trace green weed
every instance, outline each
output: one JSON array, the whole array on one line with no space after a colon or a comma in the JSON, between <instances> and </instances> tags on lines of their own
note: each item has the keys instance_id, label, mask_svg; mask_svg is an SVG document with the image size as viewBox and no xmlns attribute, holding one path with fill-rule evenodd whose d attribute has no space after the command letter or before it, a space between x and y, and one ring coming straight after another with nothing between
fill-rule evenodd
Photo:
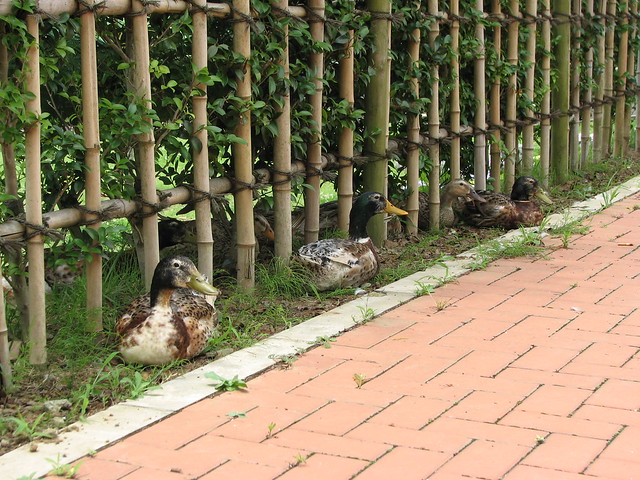
<instances>
[{"instance_id":1,"label":"green weed","mask_svg":"<svg viewBox=\"0 0 640 480\"><path fill-rule=\"evenodd\" d=\"M247 384L236 375L231 379L226 379L220 376L214 372L209 372L204 375L206 378L210 378L217 381L219 383L214 387L218 391L230 391L243 390L247 388Z\"/></svg>"}]
</instances>

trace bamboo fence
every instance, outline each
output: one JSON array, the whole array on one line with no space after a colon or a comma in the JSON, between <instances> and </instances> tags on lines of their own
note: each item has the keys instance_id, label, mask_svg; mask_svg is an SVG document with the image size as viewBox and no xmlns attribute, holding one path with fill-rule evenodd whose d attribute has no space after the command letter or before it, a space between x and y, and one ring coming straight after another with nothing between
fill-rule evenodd
<instances>
[{"instance_id":1,"label":"bamboo fence","mask_svg":"<svg viewBox=\"0 0 640 480\"><path fill-rule=\"evenodd\" d=\"M312 110L313 133L307 141L306 158L292 157L292 109L290 94L290 36L294 29L307 28L313 43L324 43L328 21L341 22L326 17L329 5L322 0L310 0L303 5L290 5L287 0L270 0L279 52L273 60L284 72L285 92L275 120L277 128L270 168L255 167L252 146L252 88L252 28L257 15L249 0L215 3L202 0L176 1L111 0L69 1L39 0L34 14L26 15L25 23L34 40L27 54L26 90L35 94L25 105L34 119L24 131L26 175L25 218L10 218L0 225L0 246L25 245L29 267L28 305L30 361L35 364L46 363L44 238L56 230L85 224L96 230L109 219L138 216L142 223L144 279L148 287L159 257L158 213L172 204L195 204L199 269L211 276L213 266L210 196L233 193L235 209L238 284L253 289L255 278L254 190L270 186L274 204L275 255L288 262L292 253L292 178L306 176L304 241L316 241L320 232L320 191L325 170L337 170L338 227L346 231L354 193L366 189L388 193L389 158L392 152L403 158L410 233L417 233L418 191L428 176L431 229L439 229L440 181L444 174L452 178L473 174L476 187L509 190L517 174L537 170L544 184L564 179L568 171L627 152L632 146L637 150L640 69L637 60L637 2L622 3L606 0L581 2L565 0L517 0L484 2L449 1L447 13L439 0L406 3L420 21L412 24L403 68L408 72L411 104L427 106L421 112L406 113L402 137L389 138L392 80L398 75L391 46L403 23L395 12L397 1L368 0L359 16L370 27L370 45L357 45L356 31L349 29L347 42L337 47L337 96L352 108L363 105L366 113L361 124L335 129L337 138L326 138L328 116L323 116L327 95L326 56L317 48L304 60L312 71L314 89L307 97ZM138 134L135 158L140 180L141 200L102 199L100 188L99 86L96 49L96 18L103 15L125 16L132 29L132 92L143 106L151 107L160 93L151 90L150 65L153 55L148 26L153 15L178 15L188 11L192 18L192 62L195 73L208 70L208 22L232 21L233 53L246 60L235 91L239 116L233 132L242 141L232 144L233 176L210 178L208 87L195 81L191 104L193 119L193 183L158 192L156 188L156 139L152 127ZM39 23L53 22L64 13L80 16L83 115L86 176L83 206L42 213L41 177ZM99 254L87 265L89 328L102 329L102 266ZM2 142L5 193L20 196L13 144ZM451 36L450 55L443 64L424 58L425 52L437 52L445 34ZM373 72L365 88L358 84L357 55L368 58L367 68ZM0 46L0 87L8 81L9 51ZM386 238L385 222L380 218L373 221L369 232L377 244ZM0 355L7 342L4 309L0 307ZM472 39L476 46L474 58L464 64L462 48ZM11 0L0 0L0 16L13 15ZM577 33L594 24L603 25L591 36ZM461 99L473 97L476 104L464 112ZM466 76L469 65L475 76L470 92ZM474 22L470 38L462 38L467 22ZM370 133L356 146L358 129ZM465 164L464 149L473 153ZM362 185L354 185L354 178L362 178Z\"/></svg>"}]
</instances>

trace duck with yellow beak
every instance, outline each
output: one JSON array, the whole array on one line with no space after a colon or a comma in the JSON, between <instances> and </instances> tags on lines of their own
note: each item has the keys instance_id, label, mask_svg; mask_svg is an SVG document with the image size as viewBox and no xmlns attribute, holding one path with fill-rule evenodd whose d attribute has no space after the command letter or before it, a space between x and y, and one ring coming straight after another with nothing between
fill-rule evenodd
<instances>
[{"instance_id":1,"label":"duck with yellow beak","mask_svg":"<svg viewBox=\"0 0 640 480\"><path fill-rule=\"evenodd\" d=\"M368 192L359 196L354 203L350 215L349 239L336 238L324 239L304 245L298 250L298 259L312 272L315 286L320 291L361 285L375 276L379 271L380 258L367 232L367 224L374 215L384 212L400 215L407 215L407 212L394 206L379 192Z\"/></svg>"}]
</instances>

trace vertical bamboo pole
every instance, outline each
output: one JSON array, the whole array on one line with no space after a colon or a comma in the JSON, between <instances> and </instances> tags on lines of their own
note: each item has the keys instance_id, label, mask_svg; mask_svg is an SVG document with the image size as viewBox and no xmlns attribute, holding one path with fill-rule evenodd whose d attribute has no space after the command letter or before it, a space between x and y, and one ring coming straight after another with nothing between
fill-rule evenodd
<instances>
[{"instance_id":1,"label":"vertical bamboo pole","mask_svg":"<svg viewBox=\"0 0 640 480\"><path fill-rule=\"evenodd\" d=\"M292 252L291 205L291 179L289 175L291 171L291 142L290 103L289 87L287 82L285 93L282 98L282 104L276 122L278 129L278 133L274 143L274 169L273 182L274 204L274 215L275 223L274 227L275 241L274 249L276 256L288 261ZM285 81L289 78L289 40L288 25L283 25L283 50L282 57L277 60L284 70ZM272 4L281 9L288 9L288 0L272 0Z\"/></svg>"},{"instance_id":2,"label":"vertical bamboo pole","mask_svg":"<svg viewBox=\"0 0 640 480\"><path fill-rule=\"evenodd\" d=\"M506 191L510 191L515 179L515 170L517 155L517 97L518 87L517 78L518 54L519 44L518 40L519 30L519 22L515 19L520 16L519 0L510 0L510 13L512 17L507 29L508 40L507 44L506 61L513 67L513 73L508 76L506 94L505 117L505 124L507 131L505 138L505 146L506 150L504 183Z\"/></svg>"},{"instance_id":3,"label":"vertical bamboo pole","mask_svg":"<svg viewBox=\"0 0 640 480\"><path fill-rule=\"evenodd\" d=\"M628 23L629 5L628 1L623 1L620 6L621 10L618 25L620 34L618 44L618 53L617 74L618 84L614 92L615 97L615 132L613 150L613 155L618 157L624 154L627 150L627 146L624 142L624 137L627 130L625 126L625 121L626 117L625 113L626 101L625 91L626 87L628 54Z\"/></svg>"},{"instance_id":4,"label":"vertical bamboo pole","mask_svg":"<svg viewBox=\"0 0 640 480\"><path fill-rule=\"evenodd\" d=\"M534 100L536 57L535 53L536 49L536 26L535 22L531 20L537 17L537 0L526 0L526 10L527 16L530 20L526 25L525 29L528 35L526 43L526 60L527 64L525 74L525 84L522 92L525 100L528 106L525 110L525 115L528 119L532 119L534 114L532 107ZM534 126L531 121L527 121L523 127L522 132L522 153L523 173L531 174L533 170L534 148Z\"/></svg>"},{"instance_id":5,"label":"vertical bamboo pole","mask_svg":"<svg viewBox=\"0 0 640 480\"><path fill-rule=\"evenodd\" d=\"M307 174L306 183L310 186L304 190L305 205L304 203L305 221L304 241L308 243L318 240L319 230L319 215L321 179L320 172L322 168L322 116L323 86L322 81L324 66L324 56L320 50L315 50L310 56L309 61L310 67L314 74L314 82L315 92L309 97L312 109L312 115L311 119L317 132L312 135L307 150L308 155L307 162ZM308 16L309 25L312 41L317 42L324 42L324 12L325 4L324 0L309 0L309 8L313 15Z\"/></svg>"},{"instance_id":6,"label":"vertical bamboo pole","mask_svg":"<svg viewBox=\"0 0 640 480\"><path fill-rule=\"evenodd\" d=\"M243 75L237 81L237 96L247 105L243 109L234 134L243 139L245 143L234 142L233 146L234 166L236 179L245 184L251 184L253 180L252 171L251 112L248 106L251 100L251 88L252 76L249 61L251 50L250 25L249 21L251 13L249 0L233 0L234 9L233 44L234 51L245 59ZM237 268L237 278L239 285L253 290L255 284L255 240L252 190L245 188L237 188L234 195L236 212L236 224L238 253ZM282 218L276 217L276 227L282 228ZM290 243L291 231L289 220L288 237ZM282 202L281 193L279 194L277 207ZM281 163L276 162L276 168L282 168ZM288 168L290 169L290 155ZM279 240L276 236L276 245ZM274 196L276 191L274 184Z\"/></svg>"},{"instance_id":7,"label":"vertical bamboo pole","mask_svg":"<svg viewBox=\"0 0 640 480\"><path fill-rule=\"evenodd\" d=\"M592 118L592 109L591 105L592 99L592 86L589 81L584 89L584 105L581 116L581 164L583 167L590 163L590 151L592 144L591 140ZM594 54L593 47L590 45L585 53L584 67L586 78L592 78L593 74L593 56ZM593 18L594 10L594 0L587 0L586 5L586 14L589 18Z\"/></svg>"},{"instance_id":8,"label":"vertical bamboo pole","mask_svg":"<svg viewBox=\"0 0 640 480\"><path fill-rule=\"evenodd\" d=\"M593 162L598 163L602 161L604 155L603 150L603 145L604 141L603 136L604 107L603 103L605 88L605 78L604 71L606 52L606 35L603 33L598 36L597 49L597 58L596 62L597 68L597 73L595 77L595 84L596 88L594 98L594 133ZM598 15L599 19L603 24L606 30L608 21L606 16L607 4L607 0L600 0Z\"/></svg>"},{"instance_id":9,"label":"vertical bamboo pole","mask_svg":"<svg viewBox=\"0 0 640 480\"><path fill-rule=\"evenodd\" d=\"M491 161L490 174L493 190L497 192L501 191L502 141L502 134L499 128L502 122L501 117L501 79L499 75L495 75L491 86L490 95L490 121L493 127L491 138L490 155ZM493 48L496 54L496 61L501 62L502 42L502 27L498 24L494 27L493 42ZM493 0L492 5L492 15L497 18L502 18L501 0ZM482 0L479 0L477 8L481 9L483 5ZM485 76L483 71L481 76ZM476 73L477 78L480 73ZM476 31L479 27L480 26L476 26Z\"/></svg>"},{"instance_id":10,"label":"vertical bamboo pole","mask_svg":"<svg viewBox=\"0 0 640 480\"><path fill-rule=\"evenodd\" d=\"M450 146L450 166L452 179L461 178L461 169L460 165L461 155L461 139L459 135L460 131L461 116L460 103L460 68L459 59L460 55L459 48L460 27L459 14L459 0L451 0L450 7L451 19L450 30L452 55L450 60L452 85L450 96L450 124L452 136ZM483 148L482 165L484 168L484 152L485 148ZM483 76L483 94L484 92L484 74ZM483 113L486 105L482 104ZM487 175L483 175L483 180Z\"/></svg>"},{"instance_id":11,"label":"vertical bamboo pole","mask_svg":"<svg viewBox=\"0 0 640 480\"><path fill-rule=\"evenodd\" d=\"M630 20L627 61L627 72L625 86L626 88L628 83L632 83L635 72L635 58L636 52L634 47L637 37L637 0L633 0L629 2L629 16ZM625 108L624 135L624 155L628 154L631 150L631 143L633 127L632 118L632 112L633 108L630 104L629 108Z\"/></svg>"},{"instance_id":12,"label":"vertical bamboo pole","mask_svg":"<svg viewBox=\"0 0 640 480\"><path fill-rule=\"evenodd\" d=\"M541 182L545 188L549 186L551 130L551 120L550 116L551 108L551 47L551 17L550 0L543 0L541 13L544 18L541 29L543 48L543 52L541 60L542 81L543 85L548 86L544 92L541 104L541 111L542 117L540 131L540 156Z\"/></svg>"},{"instance_id":13,"label":"vertical bamboo pole","mask_svg":"<svg viewBox=\"0 0 640 480\"><path fill-rule=\"evenodd\" d=\"M575 54L570 54L570 107L571 111L569 118L569 165L572 170L576 170L580 167L579 144L579 129L580 115L579 111L580 103L580 87L581 59ZM580 51L582 46L581 37L581 28L574 28L572 24L570 27L572 34L571 41L572 43L570 51L575 52ZM575 18L581 18L582 12L582 1L578 2L572 2L571 9Z\"/></svg>"},{"instance_id":14,"label":"vertical bamboo pole","mask_svg":"<svg viewBox=\"0 0 640 480\"><path fill-rule=\"evenodd\" d=\"M12 372L9 349L8 329L7 327L5 305L4 290L0 285L0 370L0 376L2 379L2 384L5 392L10 390L12 387ZM2 262L0 258L0 283L3 279L2 268Z\"/></svg>"},{"instance_id":15,"label":"vertical bamboo pole","mask_svg":"<svg viewBox=\"0 0 640 480\"><path fill-rule=\"evenodd\" d=\"M601 152L604 158L608 157L611 153L612 125L612 103L614 96L614 62L615 40L615 23L613 20L606 31L605 38L605 62L604 85L604 95L606 100L603 109L602 134L602 148ZM617 4L617 0L609 0L608 4L607 13L610 19L616 18Z\"/></svg>"},{"instance_id":16,"label":"vertical bamboo pole","mask_svg":"<svg viewBox=\"0 0 640 480\"><path fill-rule=\"evenodd\" d=\"M407 233L416 235L418 228L419 198L419 158L420 152L418 147L418 143L420 139L420 119L419 114L409 114L407 121L407 136L409 145L406 157L407 167L407 185L409 193L407 200L407 210L409 214L407 226ZM408 44L409 61L410 83L410 90L415 98L419 98L419 79L414 74L419 67L419 56L421 36L420 27L415 27L412 32ZM420 11L421 6L421 2L415 2L416 11ZM451 166L453 173L454 165L453 160ZM457 164L459 172L459 161Z\"/></svg>"},{"instance_id":17,"label":"vertical bamboo pole","mask_svg":"<svg viewBox=\"0 0 640 480\"><path fill-rule=\"evenodd\" d=\"M554 49L557 74L556 81L552 93L552 111L563 113L567 112L569 107L570 61L570 23L565 20L555 25L555 37L559 39ZM564 114L553 118L551 128L552 152L551 150L553 180L555 184L563 184L568 176L568 116ZM571 12L571 5L570 0L554 0L553 10L560 19L568 19Z\"/></svg>"},{"instance_id":18,"label":"vertical bamboo pole","mask_svg":"<svg viewBox=\"0 0 640 480\"><path fill-rule=\"evenodd\" d=\"M154 151L155 138L152 128L148 131L138 135L139 166L141 185L141 194L144 204L142 208L143 218L144 260L144 276L146 288L150 287L154 271L159 259L158 223L157 214L151 206L157 203ZM132 0L132 10L137 13L132 18L133 31L134 69L134 86L137 97L149 108L151 107L151 94L149 44L147 17L145 4L139 0Z\"/></svg>"},{"instance_id":19,"label":"vertical bamboo pole","mask_svg":"<svg viewBox=\"0 0 640 480\"><path fill-rule=\"evenodd\" d=\"M440 188L439 182L440 174L440 144L436 141L432 141L429 147L429 155L431 163L431 168L429 174L429 216L430 230L440 230ZM429 134L432 139L438 138L440 128L439 113L439 68L436 62L433 62L430 69L430 75L431 79L430 88L431 92L427 118L429 126ZM428 0L428 10L431 20L429 27L428 40L430 47L435 50L437 41L440 34L440 30L438 18L438 0Z\"/></svg>"},{"instance_id":20,"label":"vertical bamboo pole","mask_svg":"<svg viewBox=\"0 0 640 480\"><path fill-rule=\"evenodd\" d=\"M194 87L198 93L192 96L194 119L193 129L197 147L192 149L194 182L194 186L198 191L209 192L209 166L207 124L207 86L203 83L195 83ZM213 242L211 220L211 205L210 200L206 197L195 203L196 235L198 250L198 270L208 277L212 279L213 269ZM192 47L192 57L195 70L200 71L208 67L208 56L206 0L195 0L192 12L192 26L193 30ZM252 210L249 214L249 219L253 218Z\"/></svg>"},{"instance_id":21,"label":"vertical bamboo pole","mask_svg":"<svg viewBox=\"0 0 640 480\"><path fill-rule=\"evenodd\" d=\"M338 200L338 228L343 231L347 232L349 228L349 218L353 197L353 180L354 130L348 126L344 126L340 133L338 146L339 150ZM354 30L349 30L349 40L339 61L339 89L340 97L346 101L352 110L355 101L354 88Z\"/></svg>"},{"instance_id":22,"label":"vertical bamboo pole","mask_svg":"<svg viewBox=\"0 0 640 480\"><path fill-rule=\"evenodd\" d=\"M476 100L476 106L474 122L476 130L474 137L474 173L475 187L478 189L486 189L486 152L487 148L486 129L486 112L487 104L485 78L486 78L485 31L485 25L480 21L476 21L475 30L475 37L478 45L474 62L474 93ZM484 12L483 0L477 0L475 9ZM452 177L454 178L460 178L460 174ZM494 142L498 142L501 140L494 138ZM497 105L499 117L499 101Z\"/></svg>"},{"instance_id":23,"label":"vertical bamboo pole","mask_svg":"<svg viewBox=\"0 0 640 480\"><path fill-rule=\"evenodd\" d=\"M2 157L3 157L5 193L9 195L17 196L18 192L17 174L15 166L15 154L13 144L5 142L6 141L0 138L0 142L2 149ZM8 83L8 76L9 64L8 51L6 46L0 42L0 85ZM0 24L0 36L4 35L5 23ZM7 117L4 121L8 122L10 121Z\"/></svg>"},{"instance_id":24,"label":"vertical bamboo pole","mask_svg":"<svg viewBox=\"0 0 640 480\"><path fill-rule=\"evenodd\" d=\"M387 160L388 127L390 103L389 95L390 87L389 41L391 24L390 20L391 4L390 0L367 0L366 5L372 16L370 30L373 37L369 55L369 66L374 72L367 87L365 100L366 104L365 127L368 132L380 131L375 135L369 134L365 141L365 150L369 156L369 162L364 169L364 190L375 191L386 194ZM369 222L369 232L374 243L379 246L386 238L386 230L382 215L378 215Z\"/></svg>"},{"instance_id":25,"label":"vertical bamboo pole","mask_svg":"<svg viewBox=\"0 0 640 480\"><path fill-rule=\"evenodd\" d=\"M94 12L88 8L81 15L81 46L84 141L86 150L85 157L85 164L87 168L85 176L85 185L86 205L89 210L94 212L100 210L101 198L100 169L100 150L97 67L95 16ZM88 329L98 331L102 330L102 255L93 253L90 261L85 267L87 288ZM90 228L98 229L101 225L96 216L90 213L90 220L96 223L90 223ZM87 7L94 6L94 0L87 2Z\"/></svg>"},{"instance_id":26,"label":"vertical bamboo pole","mask_svg":"<svg viewBox=\"0 0 640 480\"><path fill-rule=\"evenodd\" d=\"M26 131L26 219L29 225L42 225L41 170L40 164L41 158L40 134L41 130L40 118L41 110L40 96L39 35L39 15L28 15L26 20L28 32L33 38L33 43L28 47L27 58L26 89L35 96L27 101L27 111L36 118ZM30 363L36 365L45 364L47 360L46 341L44 246L43 236L27 225L27 254L29 265L29 287L28 291L29 321Z\"/></svg>"}]
</instances>

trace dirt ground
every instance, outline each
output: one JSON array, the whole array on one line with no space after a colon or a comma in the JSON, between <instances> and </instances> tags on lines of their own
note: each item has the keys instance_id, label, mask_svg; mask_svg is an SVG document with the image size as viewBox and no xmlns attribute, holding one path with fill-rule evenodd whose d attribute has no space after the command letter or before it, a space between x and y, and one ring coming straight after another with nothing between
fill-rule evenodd
<instances>
[{"instance_id":1,"label":"dirt ground","mask_svg":"<svg viewBox=\"0 0 640 480\"><path fill-rule=\"evenodd\" d=\"M29 442L28 436L15 431L15 423L5 420L10 417L23 418L28 428L52 437L50 441L55 441L56 433L73 419L66 418L65 414L69 407L67 403L54 404L43 410L43 402L47 400L59 400L69 397L63 382L59 382L57 373L65 366L49 364L45 375L34 375L32 380L28 379L23 380L16 390L8 395L0 393L0 404L2 408L0 412L0 455ZM640 174L640 165L636 161L630 168L627 163L615 173L613 184L611 171L586 174L569 182L560 188L553 189L551 193L555 203L545 213L551 213L559 211L576 201L586 198L585 192L597 192L605 190L634 176ZM485 230L464 226L456 226L445 235L438 237L421 250L422 259L436 259L444 255L455 255L461 253L503 233L497 229ZM283 301L282 306L294 317L310 318L351 300L355 297L347 295L342 297L318 300L311 296L292 301ZM410 238L403 236L390 240L380 252L384 260L383 271L405 261L403 255L409 247L419 242L421 236ZM196 368L211 361L213 356L202 356L188 363L170 377ZM110 406L97 399L87 407L87 416ZM94 371L86 370L87 382L95 375ZM47 419L47 423L38 424L40 416ZM370 288L376 288L383 285L374 283Z\"/></svg>"}]
</instances>

